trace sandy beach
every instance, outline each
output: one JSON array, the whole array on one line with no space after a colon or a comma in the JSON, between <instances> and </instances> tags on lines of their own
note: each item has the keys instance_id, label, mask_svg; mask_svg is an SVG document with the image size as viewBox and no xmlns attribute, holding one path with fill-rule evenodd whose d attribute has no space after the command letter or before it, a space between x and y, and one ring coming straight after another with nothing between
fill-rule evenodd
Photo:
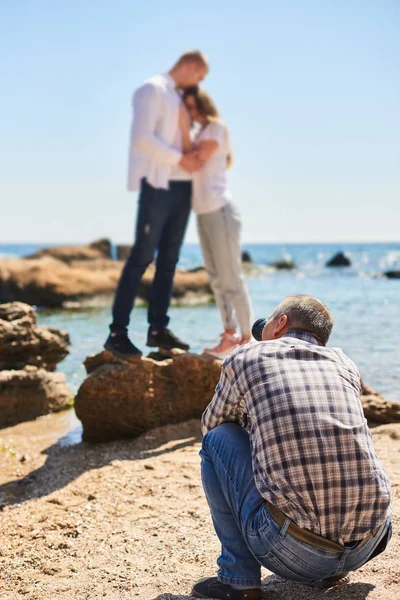
<instances>
[{"instance_id":1,"label":"sandy beach","mask_svg":"<svg viewBox=\"0 0 400 600\"><path fill-rule=\"evenodd\" d=\"M92 600L100 598L112 600L128 600L136 597L145 600L190 600L191 583L202 576L215 573L219 545L213 530L201 484L198 452L201 444L198 421L160 428L131 441L92 445L86 443L70 444L79 440L80 431L73 410L4 429L0 433L0 445L2 468L0 487L0 529L2 542L0 550L0 598L7 600ZM324 599L393 600L400 598L400 574L398 557L400 550L399 521L400 509L400 425L382 425L373 430L374 444L381 461L391 478L393 487L394 533L388 551L352 575L348 585L325 592L286 581L263 570L264 600L320 600Z\"/></svg>"}]
</instances>

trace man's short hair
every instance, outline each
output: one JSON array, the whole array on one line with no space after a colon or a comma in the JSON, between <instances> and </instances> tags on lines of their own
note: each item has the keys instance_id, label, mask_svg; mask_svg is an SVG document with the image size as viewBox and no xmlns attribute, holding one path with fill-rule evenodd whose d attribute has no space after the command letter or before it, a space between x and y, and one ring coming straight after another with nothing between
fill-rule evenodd
<instances>
[{"instance_id":1,"label":"man's short hair","mask_svg":"<svg viewBox=\"0 0 400 600\"><path fill-rule=\"evenodd\" d=\"M273 320L286 314L288 318L288 324L289 330L300 329L312 333L324 347L330 336L333 326L333 317L327 306L317 299L309 295L292 295L285 298L272 315Z\"/></svg>"},{"instance_id":2,"label":"man's short hair","mask_svg":"<svg viewBox=\"0 0 400 600\"><path fill-rule=\"evenodd\" d=\"M209 68L208 60L204 53L198 50L191 50L182 54L174 66L174 68L178 67L187 62L196 62L201 66L207 69Z\"/></svg>"}]
</instances>

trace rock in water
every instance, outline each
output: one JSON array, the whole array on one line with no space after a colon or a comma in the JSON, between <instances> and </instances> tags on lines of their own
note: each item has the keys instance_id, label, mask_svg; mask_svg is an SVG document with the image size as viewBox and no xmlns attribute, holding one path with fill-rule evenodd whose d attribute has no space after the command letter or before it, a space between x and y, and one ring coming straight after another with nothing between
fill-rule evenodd
<instances>
[{"instance_id":1,"label":"rock in water","mask_svg":"<svg viewBox=\"0 0 400 600\"><path fill-rule=\"evenodd\" d=\"M8 370L0 371L0 427L8 426L23 421L30 420L50 412L57 412L72 406L72 397L66 386L64 373L51 373L41 368L28 366L21 370Z\"/></svg>"},{"instance_id":2,"label":"rock in water","mask_svg":"<svg viewBox=\"0 0 400 600\"><path fill-rule=\"evenodd\" d=\"M247 263L252 263L252 259L250 254L247 250L243 250L241 256L241 258L242 262Z\"/></svg>"},{"instance_id":3,"label":"rock in water","mask_svg":"<svg viewBox=\"0 0 400 600\"><path fill-rule=\"evenodd\" d=\"M18 259L12 258L0 259L0 302L19 301L54 308L59 308L73 304L104 304L111 305L123 265L121 262L107 259L79 260L66 261L47 256L37 259ZM211 290L206 272L193 273L176 270L172 298L180 302L185 302L189 297L192 304L193 297L198 298L198 303L207 303L211 294ZM138 292L138 297L147 300L155 272L154 265L150 265L142 278ZM90 252L99 252L93 248L89 248Z\"/></svg>"},{"instance_id":4,"label":"rock in water","mask_svg":"<svg viewBox=\"0 0 400 600\"><path fill-rule=\"evenodd\" d=\"M110 352L103 352L97 355L89 357L85 363L89 375L81 386L75 400L76 414L83 424L83 440L95 442L137 436L155 427L185 421L192 418L199 418L210 401L219 378L221 361L210 357L186 353L161 361L156 361L149 358L136 359L131 362L118 360Z\"/></svg>"},{"instance_id":5,"label":"rock in water","mask_svg":"<svg viewBox=\"0 0 400 600\"><path fill-rule=\"evenodd\" d=\"M351 262L349 257L344 253L340 252L336 254L326 263L327 268L328 267L346 267L351 266Z\"/></svg>"},{"instance_id":6,"label":"rock in water","mask_svg":"<svg viewBox=\"0 0 400 600\"><path fill-rule=\"evenodd\" d=\"M111 240L104 238L87 245L80 245L60 246L44 248L26 257L28 259L37 259L45 257L51 257L66 263L69 264L75 261L89 261L101 259L111 259Z\"/></svg>"},{"instance_id":7,"label":"rock in water","mask_svg":"<svg viewBox=\"0 0 400 600\"><path fill-rule=\"evenodd\" d=\"M56 329L37 326L36 314L31 306L20 302L0 304L0 370L7 369L22 369L26 365L32 365L45 368L50 371L54 371L57 364L68 354L69 338L68 333Z\"/></svg>"},{"instance_id":8,"label":"rock in water","mask_svg":"<svg viewBox=\"0 0 400 600\"><path fill-rule=\"evenodd\" d=\"M124 261L129 257L132 247L131 245L119 244L121 245L117 245L117 260L122 261Z\"/></svg>"},{"instance_id":9,"label":"rock in water","mask_svg":"<svg viewBox=\"0 0 400 600\"><path fill-rule=\"evenodd\" d=\"M292 270L296 268L296 264L291 260L286 260L282 259L274 262L269 264L269 266L277 269L278 270Z\"/></svg>"},{"instance_id":10,"label":"rock in water","mask_svg":"<svg viewBox=\"0 0 400 600\"><path fill-rule=\"evenodd\" d=\"M112 246L111 241L107 238L103 238L98 240L97 240L89 245L89 247L96 250L100 252L101 256L104 258L111 259L112 257Z\"/></svg>"},{"instance_id":11,"label":"rock in water","mask_svg":"<svg viewBox=\"0 0 400 600\"><path fill-rule=\"evenodd\" d=\"M394 270L392 271L388 271L384 273L384 276L390 279L400 279L400 270Z\"/></svg>"}]
</instances>

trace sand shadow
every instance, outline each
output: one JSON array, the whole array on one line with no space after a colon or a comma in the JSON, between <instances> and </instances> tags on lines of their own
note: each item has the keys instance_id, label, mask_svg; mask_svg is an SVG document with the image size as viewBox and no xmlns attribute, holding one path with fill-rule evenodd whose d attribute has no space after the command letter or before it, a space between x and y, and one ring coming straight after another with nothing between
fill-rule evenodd
<instances>
[{"instance_id":1,"label":"sand shadow","mask_svg":"<svg viewBox=\"0 0 400 600\"><path fill-rule=\"evenodd\" d=\"M275 575L272 575L263 581L263 600L281 600L285 598L287 600L324 600L343 600L351 597L360 600L366 599L371 591L375 589L374 585L368 583L358 582L350 583L327 590L320 590L290 581L285 580ZM167 593L162 593L152 600L197 600L194 596L188 595L179 595Z\"/></svg>"},{"instance_id":2,"label":"sand shadow","mask_svg":"<svg viewBox=\"0 0 400 600\"><path fill-rule=\"evenodd\" d=\"M155 429L148 432L135 439L96 444L84 442L73 445L69 445L71 441L71 432L41 452L47 456L46 462L39 468L29 473L25 477L0 485L0 509L6 506L14 504L20 504L31 499L43 497L63 488L87 471L100 468L116 460L136 461L148 459L194 445L201 440L200 428L197 420ZM79 431L73 432L78 435Z\"/></svg>"},{"instance_id":3,"label":"sand shadow","mask_svg":"<svg viewBox=\"0 0 400 600\"><path fill-rule=\"evenodd\" d=\"M352 582L327 589L323 589L287 580L279 576L273 574L263 580L262 584L263 590L263 600L280 600L284 598L287 600L328 600L341 600L350 598L357 598L357 600L363 600L367 598L371 591L375 590L375 586L369 583L359 582ZM354 575L349 576L354 578Z\"/></svg>"}]
</instances>

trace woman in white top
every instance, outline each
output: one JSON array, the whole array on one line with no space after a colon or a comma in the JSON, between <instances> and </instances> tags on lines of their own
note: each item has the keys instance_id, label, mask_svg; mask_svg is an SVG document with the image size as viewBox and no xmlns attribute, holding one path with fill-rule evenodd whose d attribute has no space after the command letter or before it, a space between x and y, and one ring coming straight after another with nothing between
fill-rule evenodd
<instances>
[{"instance_id":1,"label":"woman in white top","mask_svg":"<svg viewBox=\"0 0 400 600\"><path fill-rule=\"evenodd\" d=\"M180 120L184 152L190 151L193 147L197 148L204 164L201 169L193 174L192 208L196 212L199 236L205 264L218 308L221 314L224 330L219 343L213 348L203 350L208 354L220 357L228 355L238 345L246 343L251 339L252 310L249 296L242 273L240 240L241 224L240 217L232 201L227 182L226 172L232 161L228 130L226 126L220 118L213 102L206 92L199 88L192 88L184 92L183 99L187 110L182 106ZM187 112L193 122L199 123L200 127L196 134L191 136L190 125ZM237 334L237 323L240 329L240 335Z\"/></svg>"}]
</instances>

